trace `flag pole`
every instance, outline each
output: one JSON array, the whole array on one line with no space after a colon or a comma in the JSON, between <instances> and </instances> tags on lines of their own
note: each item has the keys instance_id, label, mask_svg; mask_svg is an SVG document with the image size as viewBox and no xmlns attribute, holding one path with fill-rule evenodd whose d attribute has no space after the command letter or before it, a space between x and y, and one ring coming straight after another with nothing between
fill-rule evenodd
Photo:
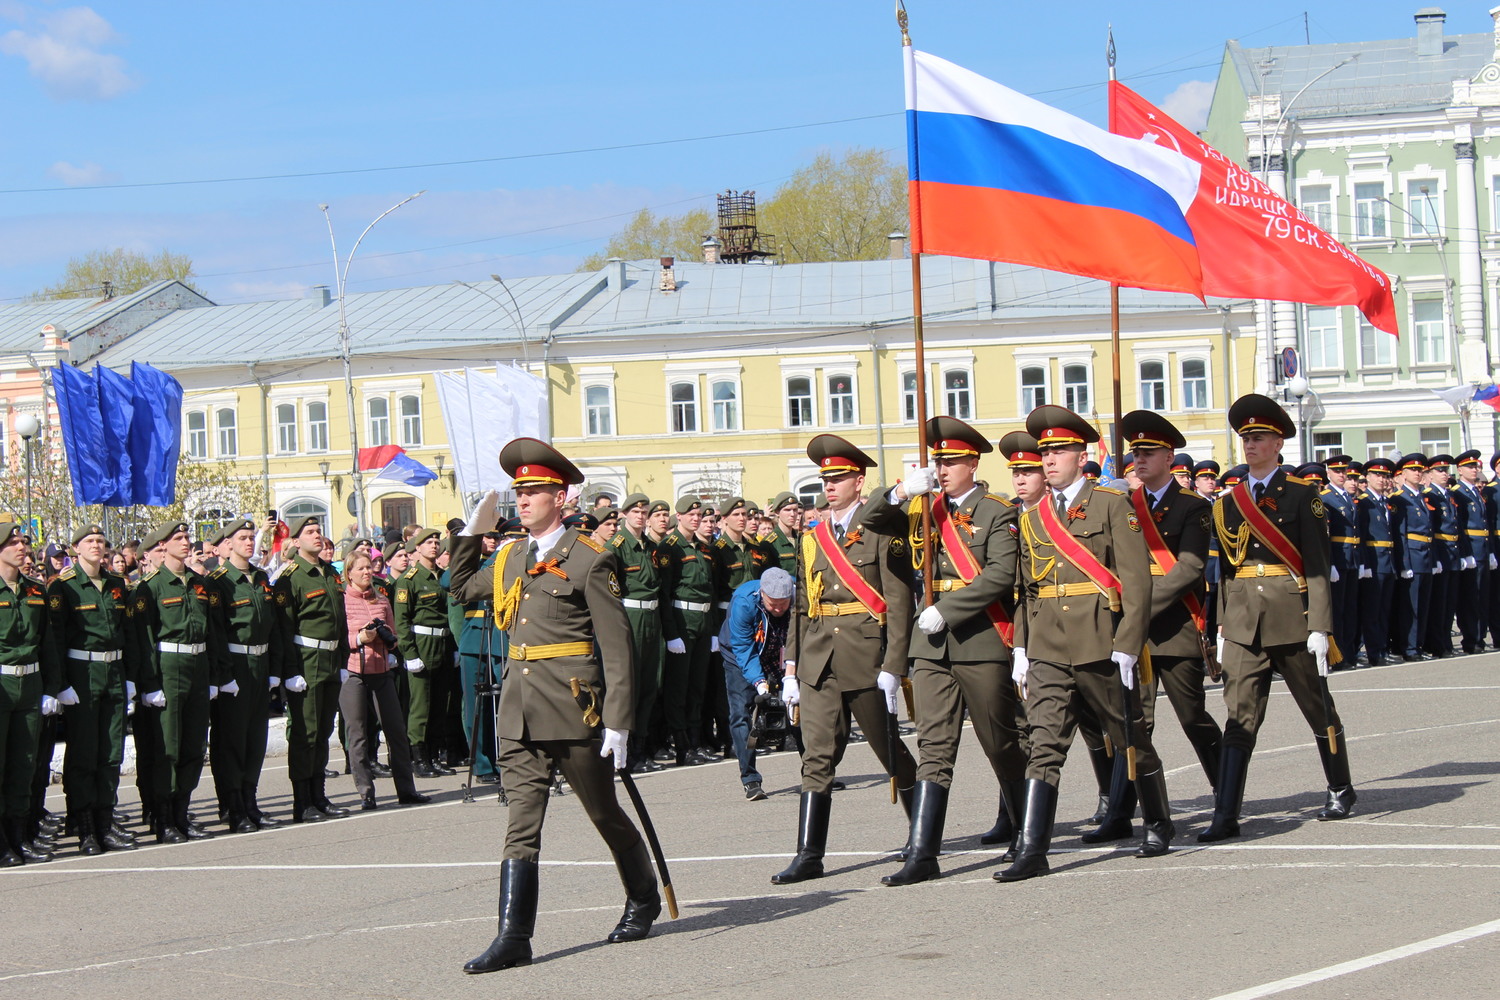
<instances>
[{"instance_id":1,"label":"flag pole","mask_svg":"<svg viewBox=\"0 0 1500 1000\"><path fill-rule=\"evenodd\" d=\"M1121 364L1120 322L1119 307L1119 283L1110 282L1112 376L1112 386L1114 421L1110 436L1117 478L1123 478L1123 462ZM1109 82L1116 82L1116 52L1111 23L1108 28L1107 60ZM1110 87L1108 101L1109 126L1114 126L1114 88Z\"/></svg>"},{"instance_id":2,"label":"flag pole","mask_svg":"<svg viewBox=\"0 0 1500 1000\"><path fill-rule=\"evenodd\" d=\"M912 243L911 248L914 357L916 372L916 415L920 466L925 468L928 463L927 416L927 390L928 374L925 362L921 270L921 223L920 200L915 182L918 172L914 159L918 155L915 137L915 116L908 113L909 163L909 212ZM921 510L921 538L924 548L921 562L923 607L932 607L934 570L931 545L927 543L932 537L932 521L931 494L925 494L918 500ZM903 0L896 0L896 13L904 50L912 47L908 29L908 17Z\"/></svg>"}]
</instances>

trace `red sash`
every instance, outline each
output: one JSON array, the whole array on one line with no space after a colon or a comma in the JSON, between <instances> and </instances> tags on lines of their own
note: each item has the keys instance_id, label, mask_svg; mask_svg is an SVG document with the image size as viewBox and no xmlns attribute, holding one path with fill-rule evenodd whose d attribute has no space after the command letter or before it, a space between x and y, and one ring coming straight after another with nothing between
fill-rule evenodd
<instances>
[{"instance_id":1,"label":"red sash","mask_svg":"<svg viewBox=\"0 0 1500 1000\"><path fill-rule=\"evenodd\" d=\"M1178 561L1167 545L1154 517L1148 511L1144 497L1144 490L1138 490L1131 494L1131 499L1153 559L1161 569L1164 576L1171 571ZM1205 632L1207 628L1206 611L1198 594L1190 591L1181 598L1199 632Z\"/></svg>"},{"instance_id":2,"label":"red sash","mask_svg":"<svg viewBox=\"0 0 1500 1000\"><path fill-rule=\"evenodd\" d=\"M860 575L849 559L845 550L833 533L830 520L825 518L814 527L813 534L839 580L872 614L877 616L886 612L888 606L882 595Z\"/></svg>"},{"instance_id":3,"label":"red sash","mask_svg":"<svg viewBox=\"0 0 1500 1000\"><path fill-rule=\"evenodd\" d=\"M1117 576L1080 542L1068 530L1058 519L1053 500L1053 495L1049 492L1037 506L1039 517L1056 549L1077 569L1085 575L1109 600L1112 610L1118 609L1121 604L1121 584Z\"/></svg>"},{"instance_id":4,"label":"red sash","mask_svg":"<svg viewBox=\"0 0 1500 1000\"><path fill-rule=\"evenodd\" d=\"M971 584L979 575L982 569L947 509L946 498L938 494L931 502L932 516L944 548L960 577L967 584ZM1014 625L1009 614L1000 602L996 601L984 608L995 629L1007 646L1013 645Z\"/></svg>"},{"instance_id":5,"label":"red sash","mask_svg":"<svg viewBox=\"0 0 1500 1000\"><path fill-rule=\"evenodd\" d=\"M1304 577L1304 564L1300 553L1283 532L1262 513L1256 505L1246 484L1242 482L1233 488L1229 495L1247 525L1266 547L1299 578Z\"/></svg>"}]
</instances>

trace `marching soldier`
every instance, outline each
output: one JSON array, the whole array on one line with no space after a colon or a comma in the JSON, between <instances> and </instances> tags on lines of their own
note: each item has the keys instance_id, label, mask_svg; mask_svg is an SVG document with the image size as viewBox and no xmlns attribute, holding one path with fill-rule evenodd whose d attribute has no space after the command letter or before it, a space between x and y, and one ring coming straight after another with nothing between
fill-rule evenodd
<instances>
[{"instance_id":1,"label":"marching soldier","mask_svg":"<svg viewBox=\"0 0 1500 1000\"><path fill-rule=\"evenodd\" d=\"M72 703L63 710L68 732L64 762L64 781L70 827L78 834L82 855L97 855L103 850L133 850L137 846L134 836L116 826L113 815L123 757L127 707L135 694L133 612L126 583L103 566L107 543L102 526L90 522L72 536L77 561L48 585L49 630L60 646L67 643L63 665L65 699Z\"/></svg>"},{"instance_id":2,"label":"marching soldier","mask_svg":"<svg viewBox=\"0 0 1500 1000\"><path fill-rule=\"evenodd\" d=\"M288 721L288 772L293 788L293 823L314 822L347 815L349 810L332 804L326 793L328 741L332 734L342 684L341 675L349 656L342 584L335 572L318 557L325 541L318 516L312 514L292 524L289 542L295 550L275 582L276 601L283 629L300 654L283 667Z\"/></svg>"},{"instance_id":3,"label":"marching soldier","mask_svg":"<svg viewBox=\"0 0 1500 1000\"><path fill-rule=\"evenodd\" d=\"M562 526L561 509L567 486L582 483L583 476L567 458L541 441L523 437L507 444L500 454L500 466L513 477L520 516L531 536L510 546L500 574L478 574L479 543L475 533L494 524L497 494L487 493L456 543L452 567L453 590L462 601L494 599L500 623L511 636L499 710L500 764L509 807L501 875L498 934L487 950L466 964L465 972L476 974L529 964L537 904L541 834L554 765L559 768L612 853L628 897L623 917L609 936L610 943L644 939L662 908L654 874L643 837L617 803L611 771L625 768L628 734L635 721L630 627L620 601L622 591L615 557L588 536ZM570 682L580 683L592 710L583 713L571 692Z\"/></svg>"},{"instance_id":4,"label":"marching soldier","mask_svg":"<svg viewBox=\"0 0 1500 1000\"><path fill-rule=\"evenodd\" d=\"M668 559L664 596L670 595L668 638L662 692L667 726L675 746L677 765L707 763L716 758L699 745L712 648L718 642L712 614L716 591L714 562L711 548L697 537L703 505L699 499L685 495L676 504L678 527L663 537L660 550Z\"/></svg>"},{"instance_id":5,"label":"marching soldier","mask_svg":"<svg viewBox=\"0 0 1500 1000\"><path fill-rule=\"evenodd\" d=\"M1224 698L1228 712L1214 812L1210 827L1198 836L1199 842L1214 842L1239 835L1239 815L1250 758L1267 705L1273 671L1281 675L1315 735L1328 786L1327 801L1317 818L1331 821L1349 816L1356 799L1341 725L1326 685L1332 615L1328 582L1330 558L1324 507L1315 487L1278 469L1277 458L1285 439L1296 432L1291 420L1274 399L1251 393L1238 399L1229 410L1229 423L1242 442L1248 469L1245 481L1215 502L1214 520L1225 562L1225 578L1221 586L1221 622L1224 639Z\"/></svg>"},{"instance_id":6,"label":"marching soldier","mask_svg":"<svg viewBox=\"0 0 1500 1000\"><path fill-rule=\"evenodd\" d=\"M1361 608L1361 636L1369 665L1378 666L1399 662L1391 645L1397 602L1403 598L1397 592L1403 568L1399 540L1403 532L1403 511L1388 499L1395 471L1394 463L1385 458L1375 458L1365 464L1368 492L1356 500L1357 532L1360 542L1359 597Z\"/></svg>"},{"instance_id":7,"label":"marching soldier","mask_svg":"<svg viewBox=\"0 0 1500 1000\"><path fill-rule=\"evenodd\" d=\"M135 592L134 616L139 632L142 654L140 688L146 718L136 720L159 728L161 753L154 779L156 834L158 842L173 843L213 836L188 818L190 798L201 777L210 719L210 702L219 697L237 697L238 689L229 668L222 628L221 596L218 586L191 570L185 563L192 550L186 521L166 521L142 541L148 549L164 543L162 565L144 577Z\"/></svg>"},{"instance_id":8,"label":"marching soldier","mask_svg":"<svg viewBox=\"0 0 1500 1000\"><path fill-rule=\"evenodd\" d=\"M926 428L936 469L919 469L904 482L870 500L861 513L866 529L891 534L907 531L914 570L932 558L934 602L915 619L908 648L916 707L920 757L911 809L910 849L902 870L881 879L886 886L910 885L939 876L938 857L965 709L1002 789L1014 788L1024 773L1025 756L1016 726L1015 694L1007 680L1008 648L1016 569L1015 506L975 480L980 455L994 450L977 430L952 416L931 417ZM937 489L932 502L933 538L911 531L922 502L906 503ZM1018 804L1007 795L1006 806L1013 816Z\"/></svg>"},{"instance_id":9,"label":"marching soldier","mask_svg":"<svg viewBox=\"0 0 1500 1000\"><path fill-rule=\"evenodd\" d=\"M1430 609L1434 573L1441 573L1433 551L1433 513L1423 492L1423 479L1427 466L1427 459L1417 452L1400 457L1397 467L1400 483L1389 498L1400 511L1404 531L1397 540L1401 555L1402 570L1399 575L1404 584L1397 584L1397 595L1394 639L1406 661L1421 661L1431 658L1422 652L1424 624Z\"/></svg>"},{"instance_id":10,"label":"marching soldier","mask_svg":"<svg viewBox=\"0 0 1500 1000\"><path fill-rule=\"evenodd\" d=\"M1470 550L1471 563L1460 571L1456 611L1461 637L1461 649L1466 654L1474 654L1484 651L1485 619L1495 550L1491 545L1488 526L1488 504L1480 484L1480 452L1472 449L1457 456L1458 482L1450 491L1458 505L1460 530L1467 540Z\"/></svg>"},{"instance_id":11,"label":"marching soldier","mask_svg":"<svg viewBox=\"0 0 1500 1000\"><path fill-rule=\"evenodd\" d=\"M670 629L675 618L666 614L662 599L664 557L646 531L650 499L645 493L632 493L621 504L623 525L607 545L620 565L623 604L631 632L636 694L635 717L641 730L650 722L661 688L665 640L678 638ZM652 758L648 734L642 730L632 733L628 755L631 768L636 774L665 769Z\"/></svg>"},{"instance_id":12,"label":"marching soldier","mask_svg":"<svg viewBox=\"0 0 1500 1000\"><path fill-rule=\"evenodd\" d=\"M442 542L440 530L426 527L406 544L414 563L393 585L395 626L401 656L409 676L410 698L407 727L412 749L414 775L425 778L457 773L448 763L447 720L451 714L457 681L450 657L446 594L440 582L437 559Z\"/></svg>"},{"instance_id":13,"label":"marching soldier","mask_svg":"<svg viewBox=\"0 0 1500 1000\"><path fill-rule=\"evenodd\" d=\"M797 854L789 866L772 877L773 884L788 884L822 876L834 777L849 740L849 719L853 716L887 773L893 776L910 824L916 762L895 733L897 692L906 673L913 612L909 558L904 530L892 536L858 523L866 470L877 464L867 454L841 437L825 433L812 439L805 450L818 468L831 508L818 527L802 536L802 579L787 640L786 669L800 705L803 751Z\"/></svg>"},{"instance_id":14,"label":"marching soldier","mask_svg":"<svg viewBox=\"0 0 1500 1000\"><path fill-rule=\"evenodd\" d=\"M284 663L296 657L282 630L274 591L265 571L251 564L257 531L253 519L243 518L225 525L217 534L215 544L228 542L228 557L209 576L218 587L228 660L238 696L217 698L212 706L211 768L220 800L220 813L233 833L279 827L280 823L259 810L257 792L266 751L269 713L268 691L278 685Z\"/></svg>"},{"instance_id":15,"label":"marching soldier","mask_svg":"<svg viewBox=\"0 0 1500 1000\"><path fill-rule=\"evenodd\" d=\"M1081 476L1087 446L1100 438L1089 422L1061 406L1043 405L1027 416L1027 428L1040 446L1049 495L1027 511L1019 521L1024 612L1018 616L1013 676L1025 695L1032 747L1026 771L1026 803L1019 848L1013 865L993 875L998 882L1016 881L1046 874L1060 773L1076 726L1075 699L1081 698L1101 721L1119 756L1135 755L1144 834L1137 856L1150 858L1167 852L1174 833L1162 764L1155 751L1137 697L1135 667L1148 639L1152 605L1151 558L1132 502L1119 490L1089 483Z\"/></svg>"},{"instance_id":16,"label":"marching soldier","mask_svg":"<svg viewBox=\"0 0 1500 1000\"><path fill-rule=\"evenodd\" d=\"M1360 644L1360 607L1359 596L1362 549L1358 522L1357 501L1347 486L1351 456L1339 454L1328 458L1323 466L1328 484L1319 494L1325 506L1331 549L1330 579L1335 641L1346 656L1342 667L1353 668L1356 663L1355 654Z\"/></svg>"},{"instance_id":17,"label":"marching soldier","mask_svg":"<svg viewBox=\"0 0 1500 1000\"><path fill-rule=\"evenodd\" d=\"M53 860L52 852L36 843L31 814L31 788L36 767L42 715L56 715L60 710L58 695L65 690L55 637L48 626L47 599L40 583L22 575L27 546L20 524L0 520L0 868Z\"/></svg>"},{"instance_id":18,"label":"marching soldier","mask_svg":"<svg viewBox=\"0 0 1500 1000\"><path fill-rule=\"evenodd\" d=\"M1423 651L1439 658L1453 657L1452 630L1458 602L1459 572L1472 568L1471 545L1459 522L1460 512L1450 486L1451 469L1454 462L1452 456L1441 454L1431 458L1428 470L1429 480L1423 492L1433 519L1433 589L1428 615L1424 624Z\"/></svg>"}]
</instances>

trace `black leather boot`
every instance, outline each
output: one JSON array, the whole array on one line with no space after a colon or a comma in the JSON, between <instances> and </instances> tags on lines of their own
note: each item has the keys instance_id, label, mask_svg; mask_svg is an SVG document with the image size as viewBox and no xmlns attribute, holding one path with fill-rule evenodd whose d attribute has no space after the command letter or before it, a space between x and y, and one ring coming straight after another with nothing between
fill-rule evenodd
<instances>
[{"instance_id":1,"label":"black leather boot","mask_svg":"<svg viewBox=\"0 0 1500 1000\"><path fill-rule=\"evenodd\" d=\"M688 733L684 731L675 731L672 738L675 765L680 767L690 763L691 752L693 748Z\"/></svg>"},{"instance_id":2,"label":"black leather boot","mask_svg":"<svg viewBox=\"0 0 1500 1000\"><path fill-rule=\"evenodd\" d=\"M69 821L74 824L79 840L79 852L85 856L95 856L102 853L104 849L101 845L95 830L94 815L90 810L80 810L78 814Z\"/></svg>"},{"instance_id":3,"label":"black leather boot","mask_svg":"<svg viewBox=\"0 0 1500 1000\"><path fill-rule=\"evenodd\" d=\"M257 786L248 784L242 791L247 818L260 829L272 829L280 827L282 823L266 814L260 809L257 799Z\"/></svg>"},{"instance_id":4,"label":"black leather boot","mask_svg":"<svg viewBox=\"0 0 1500 1000\"><path fill-rule=\"evenodd\" d=\"M507 859L502 865L499 904L499 932L486 951L464 964L464 973L480 974L532 963L531 943L538 904L538 863Z\"/></svg>"},{"instance_id":5,"label":"black leather boot","mask_svg":"<svg viewBox=\"0 0 1500 1000\"><path fill-rule=\"evenodd\" d=\"M948 795L948 789L935 782L919 780L914 787L911 827L911 851L902 869L881 879L882 884L888 886L901 886L919 883L940 876L941 872L937 860L941 848Z\"/></svg>"},{"instance_id":6,"label":"black leather boot","mask_svg":"<svg viewBox=\"0 0 1500 1000\"><path fill-rule=\"evenodd\" d=\"M332 804L326 795L326 777L319 776L312 778L311 791L312 789L311 803L316 810L325 816L337 818L349 815L349 810Z\"/></svg>"},{"instance_id":7,"label":"black leather boot","mask_svg":"<svg viewBox=\"0 0 1500 1000\"><path fill-rule=\"evenodd\" d=\"M411 750L412 760L412 769L414 776L428 779L438 777L439 773L434 767L428 755L428 748L425 742L413 743Z\"/></svg>"},{"instance_id":8,"label":"black leather boot","mask_svg":"<svg viewBox=\"0 0 1500 1000\"><path fill-rule=\"evenodd\" d=\"M231 833L242 833L255 832L259 827L249 819L244 802L243 793L238 789L231 789L226 794L227 813L224 819Z\"/></svg>"},{"instance_id":9,"label":"black leather boot","mask_svg":"<svg viewBox=\"0 0 1500 1000\"><path fill-rule=\"evenodd\" d=\"M1088 844L1108 842L1130 838L1135 835L1131 819L1135 811L1137 796L1136 786L1128 779L1128 766L1125 754L1117 754L1114 758L1113 772L1105 817L1097 828L1081 835L1080 840Z\"/></svg>"},{"instance_id":10,"label":"black leather boot","mask_svg":"<svg viewBox=\"0 0 1500 1000\"><path fill-rule=\"evenodd\" d=\"M662 906L655 875L646 844L642 839L630 851L613 856L627 895L626 907L620 920L608 936L608 943L619 943L640 940L647 936L655 919L661 915Z\"/></svg>"},{"instance_id":11,"label":"black leather boot","mask_svg":"<svg viewBox=\"0 0 1500 1000\"><path fill-rule=\"evenodd\" d=\"M429 758L429 764L437 776L451 776L457 774L456 770L449 762L450 754L445 750L439 750Z\"/></svg>"},{"instance_id":12,"label":"black leather boot","mask_svg":"<svg viewBox=\"0 0 1500 1000\"><path fill-rule=\"evenodd\" d=\"M0 820L0 868L16 867L24 865L24 859L11 842L9 820Z\"/></svg>"},{"instance_id":13,"label":"black leather boot","mask_svg":"<svg viewBox=\"0 0 1500 1000\"><path fill-rule=\"evenodd\" d=\"M996 823L988 830L980 835L979 842L983 845L991 845L1009 842L1013 837L1015 830L1006 806L1003 784L999 796L999 802Z\"/></svg>"},{"instance_id":14,"label":"black leather boot","mask_svg":"<svg viewBox=\"0 0 1500 1000\"><path fill-rule=\"evenodd\" d=\"M192 840L211 839L214 835L191 821L189 815L190 794L179 794L172 801L174 824L181 833L188 839Z\"/></svg>"},{"instance_id":15,"label":"black leather boot","mask_svg":"<svg viewBox=\"0 0 1500 1000\"><path fill-rule=\"evenodd\" d=\"M95 833L101 847L108 851L126 851L135 850L138 846L136 840L125 832L116 828L113 819L113 810L107 806L94 811L93 818Z\"/></svg>"},{"instance_id":16,"label":"black leather boot","mask_svg":"<svg viewBox=\"0 0 1500 1000\"><path fill-rule=\"evenodd\" d=\"M1024 808L1026 783L1024 779L1002 781L1003 805L1008 814L1012 832L1007 851L1002 854L1001 861L1008 864L1014 861L1018 856L1024 816Z\"/></svg>"},{"instance_id":17,"label":"black leather boot","mask_svg":"<svg viewBox=\"0 0 1500 1000\"><path fill-rule=\"evenodd\" d=\"M898 789L899 800L904 812L908 834L906 841L898 853L899 858L904 862L910 857L912 846L911 832L912 828L911 820L913 813L914 787Z\"/></svg>"},{"instance_id":18,"label":"black leather boot","mask_svg":"<svg viewBox=\"0 0 1500 1000\"><path fill-rule=\"evenodd\" d=\"M1324 808L1318 812L1317 817L1320 821L1339 820L1350 816L1357 797L1352 782L1343 731L1336 733L1337 753L1331 753L1326 735L1315 737L1328 785L1327 798Z\"/></svg>"},{"instance_id":19,"label":"black leather boot","mask_svg":"<svg viewBox=\"0 0 1500 1000\"><path fill-rule=\"evenodd\" d=\"M1109 796L1113 781L1115 757L1106 752L1105 747L1095 748L1089 747L1088 751L1098 787L1098 801L1096 812L1084 822L1097 826L1103 823L1108 813Z\"/></svg>"},{"instance_id":20,"label":"black leather boot","mask_svg":"<svg viewBox=\"0 0 1500 1000\"><path fill-rule=\"evenodd\" d=\"M27 821L22 819L10 819L8 823L8 831L13 850L27 863L42 863L52 861L55 854L26 833Z\"/></svg>"},{"instance_id":21,"label":"black leather boot","mask_svg":"<svg viewBox=\"0 0 1500 1000\"><path fill-rule=\"evenodd\" d=\"M1144 858L1160 856L1168 853L1175 829L1170 817L1170 805L1163 771L1159 769L1148 775L1138 775L1136 783L1141 806L1144 834L1142 843L1134 856Z\"/></svg>"},{"instance_id":22,"label":"black leather boot","mask_svg":"<svg viewBox=\"0 0 1500 1000\"><path fill-rule=\"evenodd\" d=\"M177 844L184 843L189 839L175 823L172 801L168 795L156 799L153 809L153 822L157 843Z\"/></svg>"},{"instance_id":23,"label":"black leather boot","mask_svg":"<svg viewBox=\"0 0 1500 1000\"><path fill-rule=\"evenodd\" d=\"M800 799L797 853L789 866L771 877L771 883L779 885L790 884L824 876L824 858L831 805L831 794L803 791Z\"/></svg>"},{"instance_id":24,"label":"black leather boot","mask_svg":"<svg viewBox=\"0 0 1500 1000\"><path fill-rule=\"evenodd\" d=\"M1057 803L1058 793L1055 787L1040 779L1028 779L1025 783L1026 794L1021 839L1016 860L1007 868L994 874L993 879L1002 882L1019 881L1047 874L1050 870L1047 858Z\"/></svg>"},{"instance_id":25,"label":"black leather boot","mask_svg":"<svg viewBox=\"0 0 1500 1000\"><path fill-rule=\"evenodd\" d=\"M299 779L293 781L293 823L322 822L326 817L312 804L311 785L313 779Z\"/></svg>"},{"instance_id":26,"label":"black leather boot","mask_svg":"<svg viewBox=\"0 0 1500 1000\"><path fill-rule=\"evenodd\" d=\"M1239 818L1251 754L1249 750L1238 746L1222 746L1220 757L1220 770L1215 789L1215 808L1209 827L1197 836L1198 843L1210 843L1240 836Z\"/></svg>"},{"instance_id":27,"label":"black leather boot","mask_svg":"<svg viewBox=\"0 0 1500 1000\"><path fill-rule=\"evenodd\" d=\"M1221 743L1213 743L1200 746L1195 746L1195 750L1208 779L1210 786L1216 790L1221 767Z\"/></svg>"}]
</instances>

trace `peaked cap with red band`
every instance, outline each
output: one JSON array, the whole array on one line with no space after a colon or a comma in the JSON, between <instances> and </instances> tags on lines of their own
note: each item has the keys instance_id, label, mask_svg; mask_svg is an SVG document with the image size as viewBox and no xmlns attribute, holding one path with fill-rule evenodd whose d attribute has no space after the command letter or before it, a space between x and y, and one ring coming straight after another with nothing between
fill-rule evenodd
<instances>
[{"instance_id":1,"label":"peaked cap with red band","mask_svg":"<svg viewBox=\"0 0 1500 1000\"><path fill-rule=\"evenodd\" d=\"M954 417L943 415L929 418L926 427L931 455L935 458L952 458L973 456L993 452L993 447L980 432L965 422Z\"/></svg>"},{"instance_id":2,"label":"peaked cap with red band","mask_svg":"<svg viewBox=\"0 0 1500 1000\"><path fill-rule=\"evenodd\" d=\"M1024 431L1013 431L1003 436L998 443L999 449L1013 469L1040 468L1041 464L1040 446L1032 435Z\"/></svg>"},{"instance_id":3,"label":"peaked cap with red band","mask_svg":"<svg viewBox=\"0 0 1500 1000\"><path fill-rule=\"evenodd\" d=\"M502 469L513 478L513 487L551 485L561 486L576 485L584 483L584 476L574 464L553 447L535 438L523 437L512 440L501 449L499 460Z\"/></svg>"},{"instance_id":4,"label":"peaked cap with red band","mask_svg":"<svg viewBox=\"0 0 1500 1000\"><path fill-rule=\"evenodd\" d=\"M1296 429L1291 418L1278 402L1264 395L1252 393L1238 398L1228 411L1228 421L1235 434L1242 435L1257 432L1268 432L1287 438L1295 437Z\"/></svg>"},{"instance_id":5,"label":"peaked cap with red band","mask_svg":"<svg viewBox=\"0 0 1500 1000\"><path fill-rule=\"evenodd\" d=\"M1174 450L1184 447L1186 442L1182 434L1169 420L1157 413L1149 410L1138 409L1125 414L1121 419L1121 431L1124 448L1130 449L1138 447Z\"/></svg>"},{"instance_id":6,"label":"peaked cap with red band","mask_svg":"<svg viewBox=\"0 0 1500 1000\"><path fill-rule=\"evenodd\" d=\"M1083 445L1099 441L1099 433L1086 419L1062 406L1047 404L1036 408L1027 416L1026 429L1037 441L1040 447L1067 445Z\"/></svg>"},{"instance_id":7,"label":"peaked cap with red band","mask_svg":"<svg viewBox=\"0 0 1500 1000\"><path fill-rule=\"evenodd\" d=\"M833 478L852 472L862 472L877 465L874 459L844 438L833 434L819 434L807 444L806 455L818 466L820 478Z\"/></svg>"}]
</instances>

